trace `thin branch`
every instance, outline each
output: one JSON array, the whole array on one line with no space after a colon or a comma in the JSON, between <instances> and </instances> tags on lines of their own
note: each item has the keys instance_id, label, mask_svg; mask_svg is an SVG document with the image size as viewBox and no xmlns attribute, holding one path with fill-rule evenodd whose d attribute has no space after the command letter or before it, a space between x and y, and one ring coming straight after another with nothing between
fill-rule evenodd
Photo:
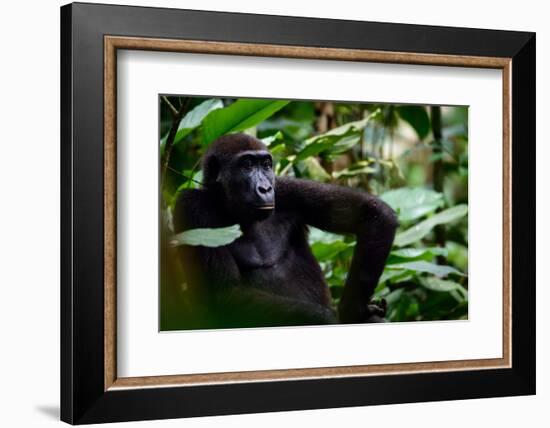
<instances>
[{"instance_id":1,"label":"thin branch","mask_svg":"<svg viewBox=\"0 0 550 428\"><path fill-rule=\"evenodd\" d=\"M172 116L173 119L177 117L178 113L178 111L168 99L166 96L161 96L162 101L164 101L168 107ZM180 105L181 107L181 104Z\"/></svg>"},{"instance_id":2,"label":"thin branch","mask_svg":"<svg viewBox=\"0 0 550 428\"><path fill-rule=\"evenodd\" d=\"M170 160L171 153L174 143L175 138L181 121L183 117L187 112L191 99L186 97L185 103L184 101L178 111L173 106L166 98L167 97L162 97L169 106L170 108L174 109L176 113L173 117L172 127L171 128L168 135L165 146L163 160L162 158L161 181L161 189L163 189L166 173Z\"/></svg>"},{"instance_id":3,"label":"thin branch","mask_svg":"<svg viewBox=\"0 0 550 428\"><path fill-rule=\"evenodd\" d=\"M203 184L202 182L195 179L191 177L186 175L181 172L174 169L169 166L168 165L168 169L173 172L179 175L180 175L188 180L193 182L202 186Z\"/></svg>"}]
</instances>

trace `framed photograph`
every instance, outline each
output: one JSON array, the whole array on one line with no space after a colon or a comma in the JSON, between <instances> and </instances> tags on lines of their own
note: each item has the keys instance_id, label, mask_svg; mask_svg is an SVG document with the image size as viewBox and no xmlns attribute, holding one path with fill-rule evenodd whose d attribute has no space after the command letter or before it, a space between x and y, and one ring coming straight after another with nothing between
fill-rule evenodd
<instances>
[{"instance_id":1,"label":"framed photograph","mask_svg":"<svg viewBox=\"0 0 550 428\"><path fill-rule=\"evenodd\" d=\"M61 7L61 420L75 424L535 394L535 37L533 33L75 3Z\"/></svg>"}]
</instances>

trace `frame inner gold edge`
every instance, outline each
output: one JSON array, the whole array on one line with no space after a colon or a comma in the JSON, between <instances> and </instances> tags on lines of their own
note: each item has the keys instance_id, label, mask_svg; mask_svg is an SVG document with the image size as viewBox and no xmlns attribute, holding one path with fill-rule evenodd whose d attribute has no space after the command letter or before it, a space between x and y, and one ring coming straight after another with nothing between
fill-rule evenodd
<instances>
[{"instance_id":1,"label":"frame inner gold edge","mask_svg":"<svg viewBox=\"0 0 550 428\"><path fill-rule=\"evenodd\" d=\"M504 368L511 367L511 160L511 58L484 57L396 52L241 43L130 37L104 36L104 43L104 181L104 229L104 326L104 390L133 388L252 382L275 380L279 381L320 378L354 377L429 372ZM395 364L365 365L316 368L268 370L256 371L117 378L116 371L116 57L117 49L164 51L194 53L278 57L304 59L315 59L469 67L502 69L503 73L503 358L484 359Z\"/></svg>"}]
</instances>

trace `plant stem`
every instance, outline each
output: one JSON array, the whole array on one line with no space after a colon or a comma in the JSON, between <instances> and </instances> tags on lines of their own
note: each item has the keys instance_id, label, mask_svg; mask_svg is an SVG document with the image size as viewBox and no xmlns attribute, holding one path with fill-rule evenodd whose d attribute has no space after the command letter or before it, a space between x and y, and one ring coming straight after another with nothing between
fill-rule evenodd
<instances>
[{"instance_id":1,"label":"plant stem","mask_svg":"<svg viewBox=\"0 0 550 428\"><path fill-rule=\"evenodd\" d=\"M442 141L441 107L437 106L430 107L431 117L431 126L434 139L432 151L436 158L433 165L433 184L434 190L442 194L444 190L444 168L442 156L443 152ZM439 225L434 228L434 231L437 245L441 247L445 247L446 239L446 231L444 225ZM438 256L438 263L444 263L446 259L442 256Z\"/></svg>"}]
</instances>

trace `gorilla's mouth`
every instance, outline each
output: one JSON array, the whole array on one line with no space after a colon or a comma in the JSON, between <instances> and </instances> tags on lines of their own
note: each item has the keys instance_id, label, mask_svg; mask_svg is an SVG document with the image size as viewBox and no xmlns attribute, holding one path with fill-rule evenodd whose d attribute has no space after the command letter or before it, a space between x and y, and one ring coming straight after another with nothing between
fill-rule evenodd
<instances>
[{"instance_id":1,"label":"gorilla's mouth","mask_svg":"<svg viewBox=\"0 0 550 428\"><path fill-rule=\"evenodd\" d=\"M256 209L261 210L273 210L275 206L274 204L267 204L263 205L260 205L256 206Z\"/></svg>"}]
</instances>

